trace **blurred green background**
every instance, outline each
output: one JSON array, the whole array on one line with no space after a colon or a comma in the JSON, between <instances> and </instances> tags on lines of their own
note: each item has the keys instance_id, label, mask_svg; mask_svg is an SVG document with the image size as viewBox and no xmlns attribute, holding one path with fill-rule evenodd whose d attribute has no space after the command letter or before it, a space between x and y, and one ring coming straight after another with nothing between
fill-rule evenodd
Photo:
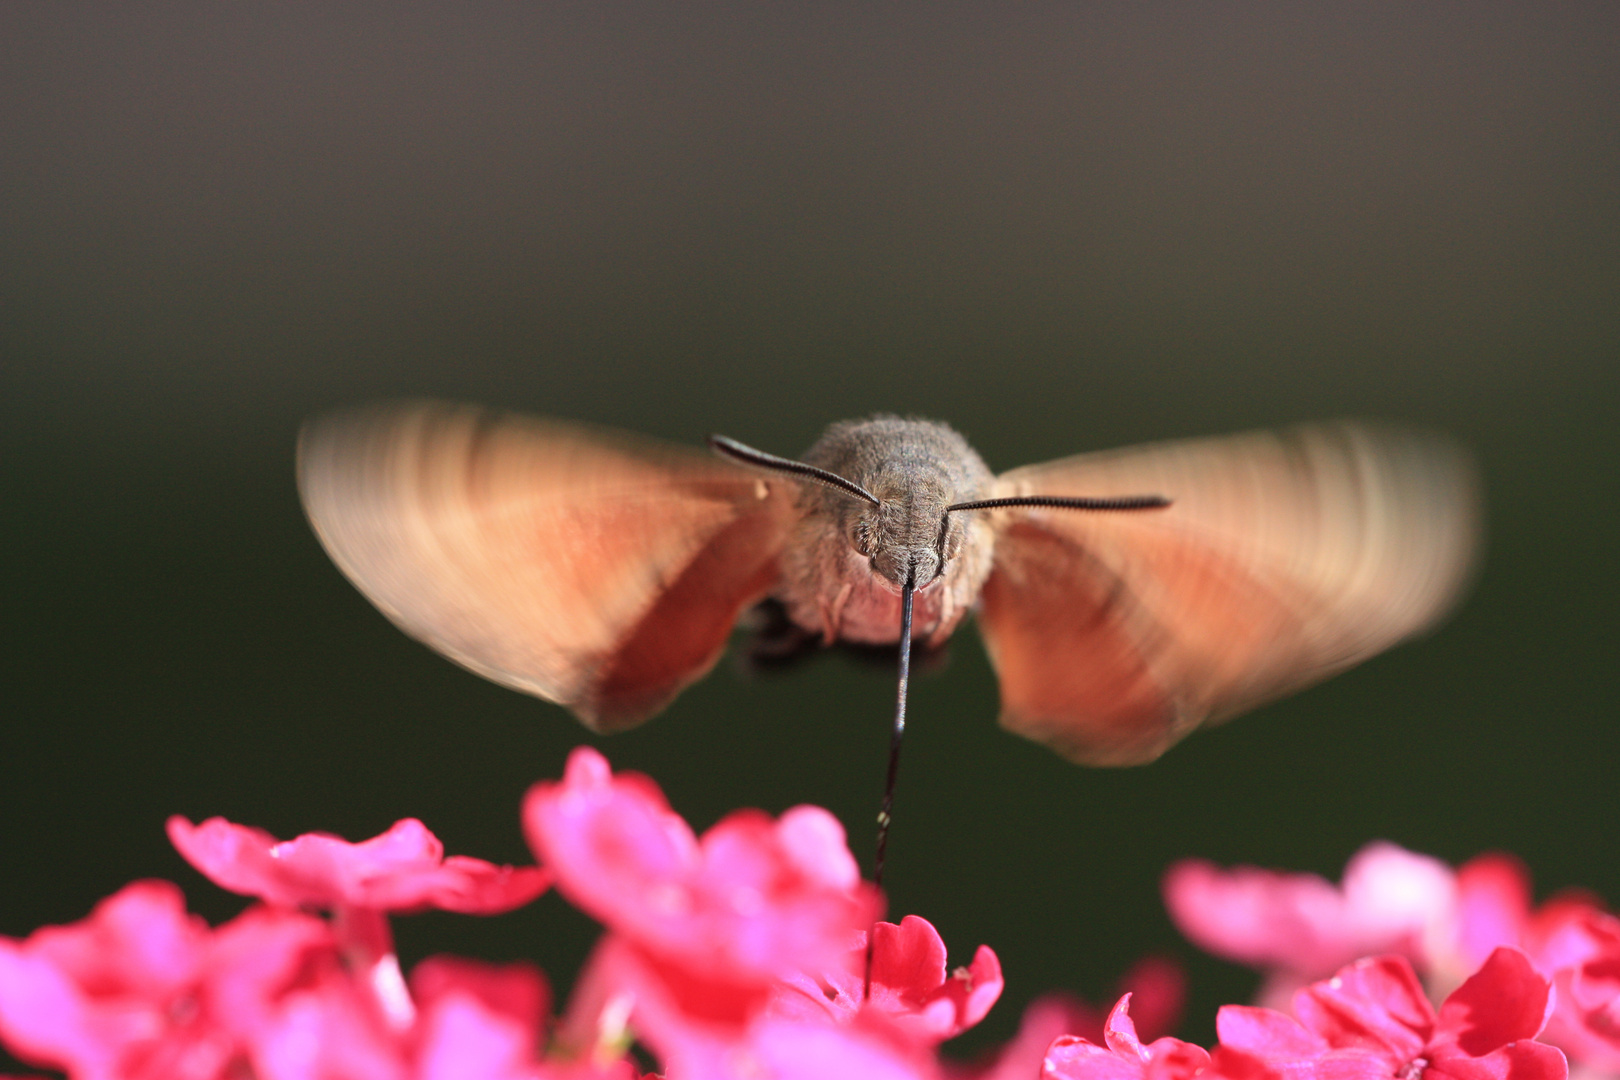
<instances>
[{"instance_id":1,"label":"blurred green background","mask_svg":"<svg viewBox=\"0 0 1620 1080\"><path fill-rule=\"evenodd\" d=\"M891 852L891 910L932 919L964 962L981 941L998 951L1009 988L964 1052L1009 1035L1032 995L1055 986L1103 999L1121 970L1150 950L1182 956L1193 973L1184 1035L1212 1037L1213 1009L1252 988L1252 976L1197 956L1164 918L1156 883L1167 862L1186 855L1337 873L1362 843L1382 837L1455 861L1505 847L1527 859L1542 891L1575 883L1620 899L1614 836L1616 532L1620 528L1620 11L1613 4L7 5L0 9L0 934L81 917L97 899L139 875L181 881L195 908L219 920L242 906L192 873L168 847L161 823L218 813L286 835L310 829L371 836L404 815L424 818L455 853L526 860L516 810L525 787L595 740L617 766L648 771L703 828L730 808L831 807L867 859L880 786L893 677L832 654L776 679L739 676L727 663L662 717L629 734L590 740L560 709L484 683L394 631L329 565L300 517L291 448L300 421L319 410L385 396L441 395L585 419L694 442L721 431L772 451L797 453L827 422L882 409L947 418L998 468L1119 444L1347 414L1375 414L1456 432L1478 450L1489 491L1489 560L1470 600L1438 634L1246 719L1196 736L1150 768L1085 772L994 727L995 683L971 627L958 635L949 668L916 686ZM595 933L556 897L492 921L432 915L400 922L407 963L432 951L535 958L564 991Z\"/></svg>"}]
</instances>

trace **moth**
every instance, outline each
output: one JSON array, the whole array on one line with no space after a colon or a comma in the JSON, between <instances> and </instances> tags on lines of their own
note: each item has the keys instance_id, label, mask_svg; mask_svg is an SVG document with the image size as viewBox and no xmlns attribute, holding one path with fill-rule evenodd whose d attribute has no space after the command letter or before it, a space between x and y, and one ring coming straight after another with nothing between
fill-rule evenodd
<instances>
[{"instance_id":1,"label":"moth","mask_svg":"<svg viewBox=\"0 0 1620 1080\"><path fill-rule=\"evenodd\" d=\"M1000 724L1082 764L1127 765L1149 762L1191 731L1317 682L1435 624L1459 599L1479 550L1477 482L1468 455L1445 437L1349 420L1078 455L995 475L960 434L941 422L885 416L833 424L799 460L777 457L716 436L708 452L571 422L530 418L462 404L419 402L378 406L316 419L300 435L298 471L302 501L321 543L349 579L399 628L477 674L568 708L594 732L618 731L646 720L716 664L741 613L772 598L800 630L829 642L883 643L944 642L972 612L1000 683Z\"/></svg>"}]
</instances>

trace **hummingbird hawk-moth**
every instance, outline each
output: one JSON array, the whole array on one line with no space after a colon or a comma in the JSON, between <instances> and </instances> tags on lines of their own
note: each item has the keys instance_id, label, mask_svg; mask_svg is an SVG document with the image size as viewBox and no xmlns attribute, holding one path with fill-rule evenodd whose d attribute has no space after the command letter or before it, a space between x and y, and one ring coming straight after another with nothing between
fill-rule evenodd
<instances>
[{"instance_id":1,"label":"hummingbird hawk-moth","mask_svg":"<svg viewBox=\"0 0 1620 1080\"><path fill-rule=\"evenodd\" d=\"M1440 436L1349 420L1091 453L994 474L962 436L941 422L885 416L833 424L799 460L775 457L716 436L707 452L575 423L518 416L455 403L391 404L315 420L299 443L299 488L317 535L339 567L398 627L481 676L567 707L593 731L621 730L646 720L716 664L741 613L774 598L797 627L828 642L885 643L943 642L972 611L1000 682L1001 724L1084 764L1125 765L1150 761L1189 732L1324 679L1434 624L1457 600L1478 549L1476 484L1468 455Z\"/></svg>"}]
</instances>

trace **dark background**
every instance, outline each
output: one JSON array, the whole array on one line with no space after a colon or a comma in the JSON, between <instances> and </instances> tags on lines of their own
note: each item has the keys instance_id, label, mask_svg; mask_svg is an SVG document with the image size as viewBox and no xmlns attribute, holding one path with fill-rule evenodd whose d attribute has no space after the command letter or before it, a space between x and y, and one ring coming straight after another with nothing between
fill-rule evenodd
<instances>
[{"instance_id":1,"label":"dark background","mask_svg":"<svg viewBox=\"0 0 1620 1080\"><path fill-rule=\"evenodd\" d=\"M1138 954L1169 950L1191 963L1194 996L1184 1034L1210 1039L1215 1005L1247 996L1252 977L1185 947L1163 914L1156 883L1166 863L1188 854L1327 872L1377 836L1455 861L1498 847L1524 856L1543 891L1577 883L1620 898L1614 843L1616 530L1620 523L1620 18L1612 4L684 5L597 3L353 7L7 5L0 9L0 626L0 934L75 919L132 877L169 876L214 920L241 907L186 868L162 837L164 816L221 814L286 835L319 828L360 839L414 814L458 852L523 862L517 801L587 736L559 709L481 682L397 633L330 566L300 517L291 453L303 417L370 398L428 394L593 420L691 442L717 430L779 453L799 453L826 422L883 408L950 419L998 469L1093 448L1349 413L1389 417L1453 431L1478 450L1490 500L1489 559L1472 598L1438 634L1180 747L1147 769L1085 772L994 727L995 684L972 629L959 633L949 669L917 684L891 853L892 912L933 919L961 962L983 941L1005 962L1008 994L967 1048L1008 1035L1031 995L1061 985L1099 999ZM869 858L893 677L828 655L778 680L745 680L726 664L645 729L599 742L616 765L649 771L699 828L736 806L828 805ZM436 949L539 961L565 990L595 930L552 895L503 919L420 916L398 926L407 964Z\"/></svg>"}]
</instances>

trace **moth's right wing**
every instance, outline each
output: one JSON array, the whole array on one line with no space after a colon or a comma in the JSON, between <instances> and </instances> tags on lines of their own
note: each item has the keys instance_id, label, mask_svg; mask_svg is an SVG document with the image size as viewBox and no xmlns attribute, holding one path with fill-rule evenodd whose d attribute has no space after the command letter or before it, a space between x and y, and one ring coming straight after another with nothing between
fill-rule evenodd
<instances>
[{"instance_id":1,"label":"moth's right wing","mask_svg":"<svg viewBox=\"0 0 1620 1080\"><path fill-rule=\"evenodd\" d=\"M573 423L530 418L459 404L413 401L318 418L305 427L299 442L298 482L307 514L327 552L356 586L401 629L481 676L568 707L593 731L619 730L648 718L715 664L739 613L776 585L779 555L796 519L792 483L769 480L703 452Z\"/></svg>"},{"instance_id":2,"label":"moth's right wing","mask_svg":"<svg viewBox=\"0 0 1620 1080\"><path fill-rule=\"evenodd\" d=\"M1452 608L1470 574L1479 544L1477 482L1468 455L1448 440L1418 432L1356 422L1337 422L1087 454L1011 471L998 479L996 495L1166 496L1172 504L1166 509L1107 512L1049 509L997 510L996 563L982 594L979 624L1000 679L1003 724L1080 763L1120 765L1150 761L1197 725L1221 720L1330 676L1429 626Z\"/></svg>"}]
</instances>

